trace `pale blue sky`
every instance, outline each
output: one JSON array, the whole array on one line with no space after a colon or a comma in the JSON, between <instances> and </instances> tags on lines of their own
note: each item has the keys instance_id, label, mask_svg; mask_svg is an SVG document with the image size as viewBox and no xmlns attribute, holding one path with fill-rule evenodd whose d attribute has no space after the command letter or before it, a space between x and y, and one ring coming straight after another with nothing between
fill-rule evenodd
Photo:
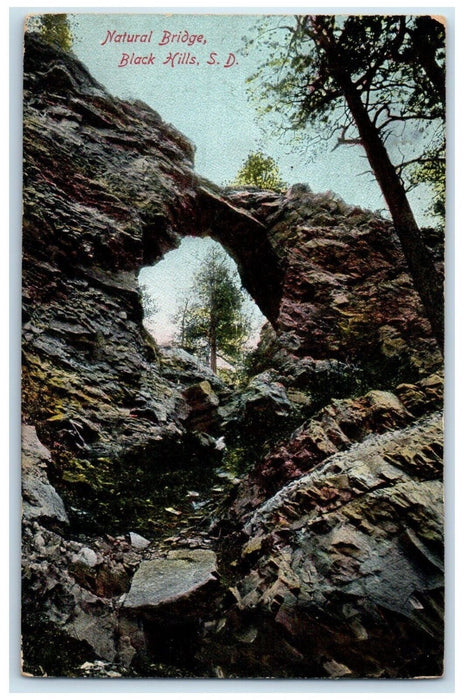
<instances>
[{"instance_id":1,"label":"pale blue sky","mask_svg":"<svg viewBox=\"0 0 464 700\"><path fill-rule=\"evenodd\" d=\"M316 158L305 156L288 142L283 144L269 128L265 135L258 124L255 107L248 101L246 79L253 73L265 54L256 48L247 56L240 55L242 38L251 34L259 16L247 15L200 15L82 14L73 19L74 51L98 81L112 93L124 99L141 99L158 112L164 120L172 124L192 140L196 147L196 170L220 185L232 179L250 152L260 148L278 162L284 180L290 183L305 182L315 191L332 190L349 203L375 209L383 207L381 195L371 175L358 175L368 168L361 147L338 149L334 152L323 152ZM180 34L186 29L192 34L203 34L207 42L191 48L181 43L159 47L158 43L165 29ZM153 30L151 44L103 43L108 30L141 34ZM134 52L142 54L155 54L155 65L118 67L122 52ZM189 52L198 58L200 66L162 64L170 50ZM237 64L230 68L207 65L212 50L223 63L231 51L237 56Z\"/></svg>"},{"instance_id":2,"label":"pale blue sky","mask_svg":"<svg viewBox=\"0 0 464 700\"><path fill-rule=\"evenodd\" d=\"M377 184L367 169L367 162L362 147L345 147L304 155L289 139L284 144L266 122L258 122L255 108L248 99L246 81L266 55L263 49L254 49L246 56L242 53L243 37L249 37L260 17L252 15L108 14L77 14L71 17L74 40L73 50L88 68L94 77L113 94L123 99L141 99L190 139L196 147L195 163L197 172L220 185L232 180L250 152L260 149L275 159L279 166L283 179L291 184L299 182L307 183L313 191L333 191L348 203L375 210L384 209L384 203ZM162 339L169 335L175 297L190 285L193 268L198 252L195 242L188 242L152 270L143 272L140 280L151 287L162 311L150 326L160 328ZM118 43L106 40L108 31L118 34L152 34L150 43ZM182 36L186 30L190 35L203 35L204 39L190 46L182 41L159 46L165 31ZM130 65L118 68L123 52L143 56L154 55L154 65ZM423 216L424 204L416 194L410 200L420 223L427 222ZM165 62L171 52L180 52L173 65ZM236 64L229 68L223 67L232 52L235 57ZM185 61L196 59L195 65L177 64L183 54ZM215 52L216 65L211 65L211 52ZM276 15L272 21L278 23L282 18Z\"/></svg>"},{"instance_id":3,"label":"pale blue sky","mask_svg":"<svg viewBox=\"0 0 464 700\"><path fill-rule=\"evenodd\" d=\"M162 260L153 266L143 268L140 273L139 278L140 283L146 286L160 310L155 314L145 319L145 325L148 331L156 338L159 343L170 343L176 330L172 317L182 297L192 285L194 276L200 262L212 247L222 248L220 244L210 239L201 239L190 237L184 237L179 248L166 254ZM250 318L252 323L251 344L256 344L259 336L259 331L265 319L250 296L246 292L243 310ZM231 270L235 272L239 281L237 267L233 260L229 258Z\"/></svg>"}]
</instances>

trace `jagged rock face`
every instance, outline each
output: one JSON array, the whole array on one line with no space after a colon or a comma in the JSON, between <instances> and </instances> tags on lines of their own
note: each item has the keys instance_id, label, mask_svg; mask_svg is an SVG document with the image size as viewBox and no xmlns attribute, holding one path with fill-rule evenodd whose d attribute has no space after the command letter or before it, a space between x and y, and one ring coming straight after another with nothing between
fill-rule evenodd
<instances>
[{"instance_id":1,"label":"jagged rock face","mask_svg":"<svg viewBox=\"0 0 464 700\"><path fill-rule=\"evenodd\" d=\"M89 675L99 660L122 674L145 654L163 655L158 633L168 627L170 675L263 676L409 676L440 674L443 607L441 597L441 359L389 222L300 185L284 193L230 190L225 192L194 175L193 146L146 105L113 99L73 57L27 36L25 54L23 292L24 546L24 652L33 673ZM237 262L243 282L269 320L255 358L256 376L241 394L234 393L180 349L162 354L144 330L136 274L178 244L182 235L210 236L221 242ZM222 429L252 461L216 517L219 583L214 580L214 594L143 613L148 633L137 633L124 601L138 566L162 570L168 558L153 541L165 534L159 510L177 514L163 493L195 494L211 477L226 451L219 448ZM173 535L171 545L206 552L212 545L200 531L190 544ZM68 651L58 661L44 655L43 650L55 636ZM147 665L142 673L167 675L166 667ZM178 629L179 610L189 623ZM188 661L194 643L195 663Z\"/></svg>"},{"instance_id":2,"label":"jagged rock face","mask_svg":"<svg viewBox=\"0 0 464 700\"><path fill-rule=\"evenodd\" d=\"M140 267L155 260L178 243L178 233L203 233L197 202L200 185L192 170L193 146L144 104L127 104L110 97L74 59L29 37L25 58L24 183L23 330L23 408L25 420L36 425L39 436L52 452L55 479L61 481L71 508L69 515L91 531L103 527L123 528L149 516L145 499L156 495L150 471L166 473L183 469L192 459L207 463L212 453L193 438L184 439L183 420L188 411L179 374L174 382L168 368L166 378L159 366L157 349L141 324L143 314L136 279ZM118 472L112 507L101 505L108 497L109 472ZM118 513L113 502L122 501L126 492L130 503ZM138 479L142 496L136 494L133 485Z\"/></svg>"},{"instance_id":3,"label":"jagged rock face","mask_svg":"<svg viewBox=\"0 0 464 700\"><path fill-rule=\"evenodd\" d=\"M335 399L298 428L290 438L269 452L262 461L258 461L250 473L242 482L234 504L234 512L239 517L258 505L267 497L272 495L288 482L314 470L328 457L343 451L372 434L379 434L411 424L418 415L440 409L443 403L443 376L432 375L414 385L401 384L392 392L373 390L360 397L340 400ZM439 472L432 470L424 473L424 477L433 478L442 476ZM436 445L438 461L442 456L439 439ZM409 469L415 468L410 464Z\"/></svg>"},{"instance_id":4,"label":"jagged rock face","mask_svg":"<svg viewBox=\"0 0 464 700\"><path fill-rule=\"evenodd\" d=\"M283 270L282 295L278 316L273 326L278 340L274 352L282 362L286 354L295 359L308 358L319 362L334 359L344 364L348 373L361 369L370 384L375 385L375 377L380 368L383 383L391 377L397 381L404 375L416 378L428 374L432 368L441 366L441 359L419 300L409 277L400 245L389 222L370 212L348 206L331 193L315 194L306 186L296 185L283 195L236 193L231 195L232 200L252 212L255 218L264 223Z\"/></svg>"},{"instance_id":5,"label":"jagged rock face","mask_svg":"<svg viewBox=\"0 0 464 700\"><path fill-rule=\"evenodd\" d=\"M48 481L47 466L51 459L50 452L39 442L34 426L23 425L22 434L22 473L23 517L27 520L34 520L38 522L57 522L63 524L70 524L62 499Z\"/></svg>"},{"instance_id":6,"label":"jagged rock face","mask_svg":"<svg viewBox=\"0 0 464 700\"><path fill-rule=\"evenodd\" d=\"M428 667L430 675L441 675L443 647L440 641L443 604L443 511L439 445L442 432L441 414L433 414L407 428L368 437L343 453L338 453L322 462L312 473L292 481L245 518L244 530L247 536L237 563L241 575L232 591L239 615L229 617L221 633L223 648L220 664L230 651L227 642L247 619L257 639L233 653L235 664L255 673L258 663L264 663L264 671L284 672L276 648L267 656L259 617L267 614L267 624L275 636L285 639L288 668L298 675L348 676L398 677L421 674Z\"/></svg>"}]
</instances>

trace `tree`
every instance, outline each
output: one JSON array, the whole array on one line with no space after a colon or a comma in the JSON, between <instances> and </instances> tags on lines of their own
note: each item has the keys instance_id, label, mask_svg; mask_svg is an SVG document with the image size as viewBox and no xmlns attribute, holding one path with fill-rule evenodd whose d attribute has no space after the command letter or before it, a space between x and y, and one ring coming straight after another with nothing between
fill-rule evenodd
<instances>
[{"instance_id":1,"label":"tree","mask_svg":"<svg viewBox=\"0 0 464 700\"><path fill-rule=\"evenodd\" d=\"M159 308L155 298L152 294L148 285L144 283L139 285L139 288L144 315L147 318L156 314L159 310Z\"/></svg>"},{"instance_id":2,"label":"tree","mask_svg":"<svg viewBox=\"0 0 464 700\"><path fill-rule=\"evenodd\" d=\"M217 373L217 359L219 355L232 362L240 356L249 333L250 324L242 308L244 299L239 285L229 267L226 256L214 247L202 261L191 288L179 305L175 318L179 326L178 338L182 346L209 361L212 371Z\"/></svg>"},{"instance_id":3,"label":"tree","mask_svg":"<svg viewBox=\"0 0 464 700\"><path fill-rule=\"evenodd\" d=\"M298 16L294 26L284 28L286 39L278 53L278 43L274 45L275 59L263 67L250 79L261 84L260 94L266 105L265 111L275 111L284 117L283 128L300 129L315 127L328 140L338 137L336 145L362 145L387 204L414 283L423 303L437 341L443 347L444 324L443 301L443 281L426 246L408 201L405 179L412 172L410 186L427 179L429 172L422 167L432 158L433 144L444 144L445 84L444 32L440 24L431 18L375 16ZM419 153L394 165L390 155L406 127L418 145Z\"/></svg>"},{"instance_id":4,"label":"tree","mask_svg":"<svg viewBox=\"0 0 464 700\"><path fill-rule=\"evenodd\" d=\"M189 342L188 337L188 329L190 322L192 300L190 292L180 298L176 312L173 317L173 321L177 324L178 330L177 335L177 339L181 346L186 348Z\"/></svg>"},{"instance_id":5,"label":"tree","mask_svg":"<svg viewBox=\"0 0 464 700\"><path fill-rule=\"evenodd\" d=\"M39 30L42 37L48 44L58 44L64 51L68 51L72 48L73 38L70 26L69 21L66 14L45 14L40 16L39 21Z\"/></svg>"},{"instance_id":6,"label":"tree","mask_svg":"<svg viewBox=\"0 0 464 700\"><path fill-rule=\"evenodd\" d=\"M427 211L439 220L442 228L444 227L446 210L446 169L445 146L444 142L430 149L425 156L421 158L419 162L414 163L410 171L409 178L410 182L413 187L423 183L427 183L431 186L433 194L433 200Z\"/></svg>"},{"instance_id":7,"label":"tree","mask_svg":"<svg viewBox=\"0 0 464 700\"><path fill-rule=\"evenodd\" d=\"M245 186L250 185L263 189L279 191L286 188L286 184L281 178L278 166L272 157L264 155L261 150L256 152L251 152L238 172L231 186Z\"/></svg>"}]
</instances>

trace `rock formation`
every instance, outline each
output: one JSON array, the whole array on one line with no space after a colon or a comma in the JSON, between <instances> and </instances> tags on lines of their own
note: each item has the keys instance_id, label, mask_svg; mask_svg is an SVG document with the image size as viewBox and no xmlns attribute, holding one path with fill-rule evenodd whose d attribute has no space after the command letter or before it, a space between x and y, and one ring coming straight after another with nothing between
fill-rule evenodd
<instances>
[{"instance_id":1,"label":"rock formation","mask_svg":"<svg viewBox=\"0 0 464 700\"><path fill-rule=\"evenodd\" d=\"M76 59L28 34L26 38L24 90L23 359L23 662L26 673L69 676L256 677L408 677L441 675L443 650L442 360L390 223L375 214L345 204L330 193L318 194L299 184L284 193L220 189L194 174L192 144L142 102L124 102L109 95ZM161 351L144 329L137 275L142 266L156 262L186 235L213 237L236 259L243 282L269 321L253 360L253 376L244 391L234 391L181 350Z\"/></svg>"}]
</instances>

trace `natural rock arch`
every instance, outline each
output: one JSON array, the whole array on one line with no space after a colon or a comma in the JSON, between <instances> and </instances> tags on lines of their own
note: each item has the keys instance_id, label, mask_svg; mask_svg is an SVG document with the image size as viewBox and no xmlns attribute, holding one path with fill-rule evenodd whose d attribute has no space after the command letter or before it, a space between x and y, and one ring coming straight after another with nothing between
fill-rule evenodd
<instances>
[{"instance_id":1,"label":"natural rock arch","mask_svg":"<svg viewBox=\"0 0 464 700\"><path fill-rule=\"evenodd\" d=\"M180 238L186 235L202 237L210 237L220 243L236 263L243 285L254 299L263 313L272 324L277 320L282 291L283 271L283 262L273 248L267 235L266 227L248 211L232 202L214 185L198 179L196 192L187 216L183 217L183 212L177 212L174 224L158 214L153 217L141 210L143 251L142 260L144 265L153 264L163 255L177 246ZM267 193L269 198L273 199L272 193Z\"/></svg>"},{"instance_id":2,"label":"natural rock arch","mask_svg":"<svg viewBox=\"0 0 464 700\"><path fill-rule=\"evenodd\" d=\"M114 661L119 601L143 555L123 536L129 526L157 532L147 510L155 475L182 482L180 466L190 459L199 473L212 452L210 439L187 429L186 384L201 381L193 370L180 376L144 332L136 272L176 246L181 235L212 236L235 258L244 284L276 330L266 356L278 375L278 390L309 418L249 473L219 529L232 537L242 580L223 592L229 617L214 652L220 667L239 649L231 674L268 675L426 675L440 672L442 631L441 574L440 432L441 359L389 222L303 186L284 193L222 192L193 173L193 146L146 105L113 99L72 57L30 36L26 38L24 98L23 415L26 429L24 530L26 627L34 654L60 629L64 638L80 642L74 656L63 665L66 674L90 652ZM355 587L359 608L344 598L346 577L359 578L358 550L368 555L372 545L379 554L373 586ZM399 610L387 606L392 561L397 572L413 571L408 580L415 591ZM327 550L316 570L312 564L310 543L319 538ZM312 578L323 585L325 598L313 598ZM205 631L210 637L222 629L213 618ZM381 558L376 536L392 556ZM92 539L95 551L72 538ZM389 658L401 635L400 654ZM259 577L270 589L253 589ZM48 482L50 475L67 509ZM266 666L270 648L275 668Z\"/></svg>"}]
</instances>

